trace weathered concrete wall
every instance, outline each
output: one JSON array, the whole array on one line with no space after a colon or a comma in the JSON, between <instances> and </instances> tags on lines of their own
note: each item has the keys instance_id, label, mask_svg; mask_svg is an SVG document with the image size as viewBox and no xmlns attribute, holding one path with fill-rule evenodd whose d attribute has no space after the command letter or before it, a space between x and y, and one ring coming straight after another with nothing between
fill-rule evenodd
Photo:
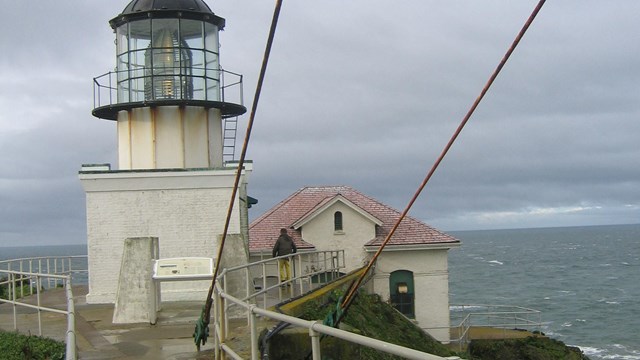
<instances>
[{"instance_id":1,"label":"weathered concrete wall","mask_svg":"<svg viewBox=\"0 0 640 360\"><path fill-rule=\"evenodd\" d=\"M125 240L121 265L119 273L119 278L113 317L113 324L126 323L155 323L157 316L156 285L152 279L152 267L154 262L158 257L158 238L143 237L141 238L129 238Z\"/></svg>"}]
</instances>

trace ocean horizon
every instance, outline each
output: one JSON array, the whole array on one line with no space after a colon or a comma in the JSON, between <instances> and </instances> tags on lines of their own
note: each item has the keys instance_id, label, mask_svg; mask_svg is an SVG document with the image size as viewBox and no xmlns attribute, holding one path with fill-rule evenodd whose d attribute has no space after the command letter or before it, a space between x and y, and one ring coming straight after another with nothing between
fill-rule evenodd
<instances>
[{"instance_id":1,"label":"ocean horizon","mask_svg":"<svg viewBox=\"0 0 640 360\"><path fill-rule=\"evenodd\" d=\"M640 303L640 224L566 227L448 232L462 241L462 247L449 251L450 295L450 304L483 304L520 306L541 311L543 325L540 330L547 335L568 345L580 347L591 360L640 360L640 320L637 315Z\"/></svg>"},{"instance_id":2,"label":"ocean horizon","mask_svg":"<svg viewBox=\"0 0 640 360\"><path fill-rule=\"evenodd\" d=\"M591 360L640 360L640 319L637 315L640 303L640 224L512 229L447 231L462 242L461 247L449 251L449 284L451 306L475 304L519 306L542 311L542 326L539 330L551 337L572 346L578 346ZM72 255L87 255L86 244L15 247L0 247L0 260L28 257Z\"/></svg>"}]
</instances>

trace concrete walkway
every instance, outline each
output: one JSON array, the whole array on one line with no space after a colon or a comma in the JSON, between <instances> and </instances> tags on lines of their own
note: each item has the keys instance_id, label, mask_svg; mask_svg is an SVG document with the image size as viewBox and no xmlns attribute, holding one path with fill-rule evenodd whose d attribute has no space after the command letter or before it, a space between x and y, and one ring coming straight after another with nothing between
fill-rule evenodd
<instances>
[{"instance_id":1,"label":"concrete walkway","mask_svg":"<svg viewBox=\"0 0 640 360\"><path fill-rule=\"evenodd\" d=\"M213 359L211 341L201 348L201 352L197 352L192 336L196 322L200 315L204 300L200 302L163 303L157 324L112 324L113 305L102 305L86 304L85 297L87 290L86 286L73 286L76 311L76 339L79 359ZM42 336L65 342L67 327L66 315L42 311ZM17 328L20 333L38 335L37 310L17 306ZM41 295L41 305L66 311L66 299L64 289L45 290ZM0 329L6 331L14 331L13 308L11 304L1 303L0 308ZM230 332L234 339L229 340L236 342L248 338L242 334L247 326L245 321L239 321ZM36 303L35 295L23 301L27 303ZM277 302L277 298L270 296L273 302ZM272 324L263 324L264 327ZM249 343L243 347L248 348Z\"/></svg>"}]
</instances>

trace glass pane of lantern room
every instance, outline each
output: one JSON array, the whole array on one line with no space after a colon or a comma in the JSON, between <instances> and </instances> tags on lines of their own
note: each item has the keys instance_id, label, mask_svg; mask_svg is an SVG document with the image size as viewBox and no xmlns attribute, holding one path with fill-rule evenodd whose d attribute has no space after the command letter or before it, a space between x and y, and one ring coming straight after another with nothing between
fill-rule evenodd
<instances>
[{"instance_id":1,"label":"glass pane of lantern room","mask_svg":"<svg viewBox=\"0 0 640 360\"><path fill-rule=\"evenodd\" d=\"M118 56L117 65L118 70L116 79L118 84L117 91L117 103L124 103L129 102L130 88L130 83L128 67L128 54L126 53Z\"/></svg>"},{"instance_id":2,"label":"glass pane of lantern room","mask_svg":"<svg viewBox=\"0 0 640 360\"><path fill-rule=\"evenodd\" d=\"M129 23L129 50L133 51L141 49L145 49L149 47L150 42L151 38L151 19L145 20L140 20Z\"/></svg>"},{"instance_id":3,"label":"glass pane of lantern room","mask_svg":"<svg viewBox=\"0 0 640 360\"><path fill-rule=\"evenodd\" d=\"M129 65L128 42L128 24L126 23L116 29L116 42L117 62L116 66L117 76L117 103L124 103L129 101Z\"/></svg>"},{"instance_id":4,"label":"glass pane of lantern room","mask_svg":"<svg viewBox=\"0 0 640 360\"><path fill-rule=\"evenodd\" d=\"M220 90L219 81L220 77L219 54L218 27L209 23L205 23L204 30L205 28L205 65L206 71L205 75L206 99L212 101L220 101Z\"/></svg>"},{"instance_id":5,"label":"glass pane of lantern room","mask_svg":"<svg viewBox=\"0 0 640 360\"><path fill-rule=\"evenodd\" d=\"M181 19L180 22L180 36L183 43L184 44L191 49L202 49L204 46L203 42L204 42L203 23L204 22L200 21L185 19Z\"/></svg>"},{"instance_id":6,"label":"glass pane of lantern room","mask_svg":"<svg viewBox=\"0 0 640 360\"><path fill-rule=\"evenodd\" d=\"M205 49L212 52L217 53L219 52L218 31L218 26L208 23L204 23Z\"/></svg>"},{"instance_id":7,"label":"glass pane of lantern room","mask_svg":"<svg viewBox=\"0 0 640 360\"><path fill-rule=\"evenodd\" d=\"M145 19L129 22L128 45L129 66L130 88L129 101L140 101L144 100L143 96L144 90L143 81L139 80L144 76L145 58L145 50L150 46L151 40L151 19Z\"/></svg>"},{"instance_id":8,"label":"glass pane of lantern room","mask_svg":"<svg viewBox=\"0 0 640 360\"><path fill-rule=\"evenodd\" d=\"M117 55L121 55L126 52L128 51L128 23L125 23L117 28L116 31L116 37Z\"/></svg>"},{"instance_id":9,"label":"glass pane of lantern room","mask_svg":"<svg viewBox=\"0 0 640 360\"><path fill-rule=\"evenodd\" d=\"M178 35L178 19L154 19L152 23L152 47L157 48L170 48L179 46Z\"/></svg>"},{"instance_id":10,"label":"glass pane of lantern room","mask_svg":"<svg viewBox=\"0 0 640 360\"><path fill-rule=\"evenodd\" d=\"M191 52L193 64L192 67L192 71L193 99L196 100L206 100L204 88L205 88L205 82L204 59L204 54L203 50L193 50L192 48Z\"/></svg>"}]
</instances>

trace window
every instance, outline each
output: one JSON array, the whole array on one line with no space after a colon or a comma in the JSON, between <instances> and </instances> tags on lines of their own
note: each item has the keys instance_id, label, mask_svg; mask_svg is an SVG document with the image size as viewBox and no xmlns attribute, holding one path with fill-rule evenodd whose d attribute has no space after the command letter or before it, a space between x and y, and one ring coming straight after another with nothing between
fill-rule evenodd
<instances>
[{"instance_id":1,"label":"window","mask_svg":"<svg viewBox=\"0 0 640 360\"><path fill-rule=\"evenodd\" d=\"M334 231L339 232L343 231L343 219L342 214L340 211L336 211L334 214Z\"/></svg>"}]
</instances>

